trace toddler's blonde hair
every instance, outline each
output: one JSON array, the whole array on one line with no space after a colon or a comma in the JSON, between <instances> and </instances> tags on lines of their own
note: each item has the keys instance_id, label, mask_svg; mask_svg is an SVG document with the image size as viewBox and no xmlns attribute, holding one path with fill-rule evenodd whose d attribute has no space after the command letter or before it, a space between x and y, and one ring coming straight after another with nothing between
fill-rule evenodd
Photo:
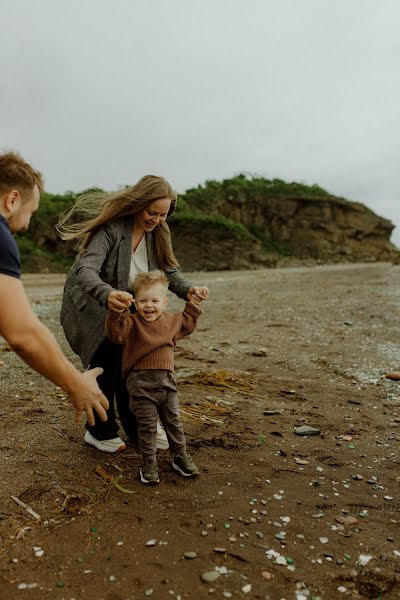
<instances>
[{"instance_id":1,"label":"toddler's blonde hair","mask_svg":"<svg viewBox=\"0 0 400 600\"><path fill-rule=\"evenodd\" d=\"M153 270L155 271L144 272L137 275L134 280L133 286L133 290L136 294L140 289L151 286L156 284L160 284L164 286L167 292L168 286L168 279L165 274L165 273L159 270Z\"/></svg>"}]
</instances>

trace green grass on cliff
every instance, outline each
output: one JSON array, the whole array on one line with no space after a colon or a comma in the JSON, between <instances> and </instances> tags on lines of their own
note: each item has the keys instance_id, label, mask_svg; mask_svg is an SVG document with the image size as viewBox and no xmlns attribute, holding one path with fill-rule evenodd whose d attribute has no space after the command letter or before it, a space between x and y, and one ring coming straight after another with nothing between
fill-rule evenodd
<instances>
[{"instance_id":1,"label":"green grass on cliff","mask_svg":"<svg viewBox=\"0 0 400 600\"><path fill-rule=\"evenodd\" d=\"M288 183L280 179L275 179L271 180L259 177L248 176L244 174L240 174L232 178L223 180L220 182L213 180L209 180L203 185L187 190L183 196L186 202L191 206L201 209L201 205L206 206L220 196L232 201L252 195L263 195L264 197L281 196L287 197L292 196L327 198L334 198L334 196L316 184L310 186L295 182Z\"/></svg>"}]
</instances>

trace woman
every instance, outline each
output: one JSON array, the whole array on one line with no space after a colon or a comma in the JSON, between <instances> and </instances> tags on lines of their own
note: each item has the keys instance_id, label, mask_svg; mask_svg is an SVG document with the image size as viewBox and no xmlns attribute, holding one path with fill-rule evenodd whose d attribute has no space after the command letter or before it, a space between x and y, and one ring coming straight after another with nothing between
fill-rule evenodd
<instances>
[{"instance_id":1,"label":"woman","mask_svg":"<svg viewBox=\"0 0 400 600\"><path fill-rule=\"evenodd\" d=\"M131 303L131 296L127 296L126 291L131 291L134 278L139 272L162 269L168 277L170 290L182 299L204 300L208 295L208 288L193 286L183 277L173 251L169 229L166 220L172 213L176 205L176 195L167 181L161 177L149 175L139 180L135 185L114 193L92 193L82 196L60 221L57 228L63 240L78 239L78 255L67 277L61 311L61 323L70 346L80 357L85 367L102 367L104 371L98 378L99 385L109 402L108 419L105 423L97 419L94 426L86 425L85 441L102 451L113 452L125 449L125 444L119 436L114 407L115 396L120 421L127 435L135 441L137 437L137 427L134 417L130 411L127 390L121 374L122 356L121 346L115 345L106 338L104 326L107 307L119 313ZM158 447L168 447L164 432L159 430ZM86 215L85 219L77 221L78 214Z\"/></svg>"}]
</instances>

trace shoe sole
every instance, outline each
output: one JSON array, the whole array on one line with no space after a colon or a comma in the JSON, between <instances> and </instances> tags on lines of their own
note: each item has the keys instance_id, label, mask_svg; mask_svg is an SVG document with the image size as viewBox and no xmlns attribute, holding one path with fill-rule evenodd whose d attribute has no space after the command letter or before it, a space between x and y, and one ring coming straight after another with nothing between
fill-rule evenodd
<instances>
[{"instance_id":1,"label":"shoe sole","mask_svg":"<svg viewBox=\"0 0 400 600\"><path fill-rule=\"evenodd\" d=\"M182 476L187 477L195 477L199 476L199 471L192 473L186 473L178 466L174 463L172 463L172 467L182 475Z\"/></svg>"},{"instance_id":2,"label":"shoe sole","mask_svg":"<svg viewBox=\"0 0 400 600\"><path fill-rule=\"evenodd\" d=\"M154 480L147 480L143 477L142 472L142 470L140 470L140 479L142 483L151 485L155 485L159 483L160 481L160 479Z\"/></svg>"},{"instance_id":3,"label":"shoe sole","mask_svg":"<svg viewBox=\"0 0 400 600\"><path fill-rule=\"evenodd\" d=\"M103 447L105 446L98 445L93 441L92 440L88 440L84 438L85 443L92 446L99 450L103 452L110 453L122 452L126 449L126 445L124 444L117 447L119 448L114 449L110 449Z\"/></svg>"}]
</instances>

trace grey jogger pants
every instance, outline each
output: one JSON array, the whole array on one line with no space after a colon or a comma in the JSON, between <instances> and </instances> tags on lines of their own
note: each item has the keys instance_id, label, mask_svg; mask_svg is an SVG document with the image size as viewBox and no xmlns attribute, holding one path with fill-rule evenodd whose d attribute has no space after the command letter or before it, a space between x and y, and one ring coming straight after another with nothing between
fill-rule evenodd
<instances>
[{"instance_id":1,"label":"grey jogger pants","mask_svg":"<svg viewBox=\"0 0 400 600\"><path fill-rule=\"evenodd\" d=\"M167 436L171 454L175 455L184 452L186 448L186 443L179 413L179 405L177 397L176 382L173 372L167 370L153 369L144 369L140 370L133 370L126 379L129 396L130 409L134 414L138 423L139 448L144 462L156 462L156 442L157 422L159 417Z\"/></svg>"}]
</instances>

